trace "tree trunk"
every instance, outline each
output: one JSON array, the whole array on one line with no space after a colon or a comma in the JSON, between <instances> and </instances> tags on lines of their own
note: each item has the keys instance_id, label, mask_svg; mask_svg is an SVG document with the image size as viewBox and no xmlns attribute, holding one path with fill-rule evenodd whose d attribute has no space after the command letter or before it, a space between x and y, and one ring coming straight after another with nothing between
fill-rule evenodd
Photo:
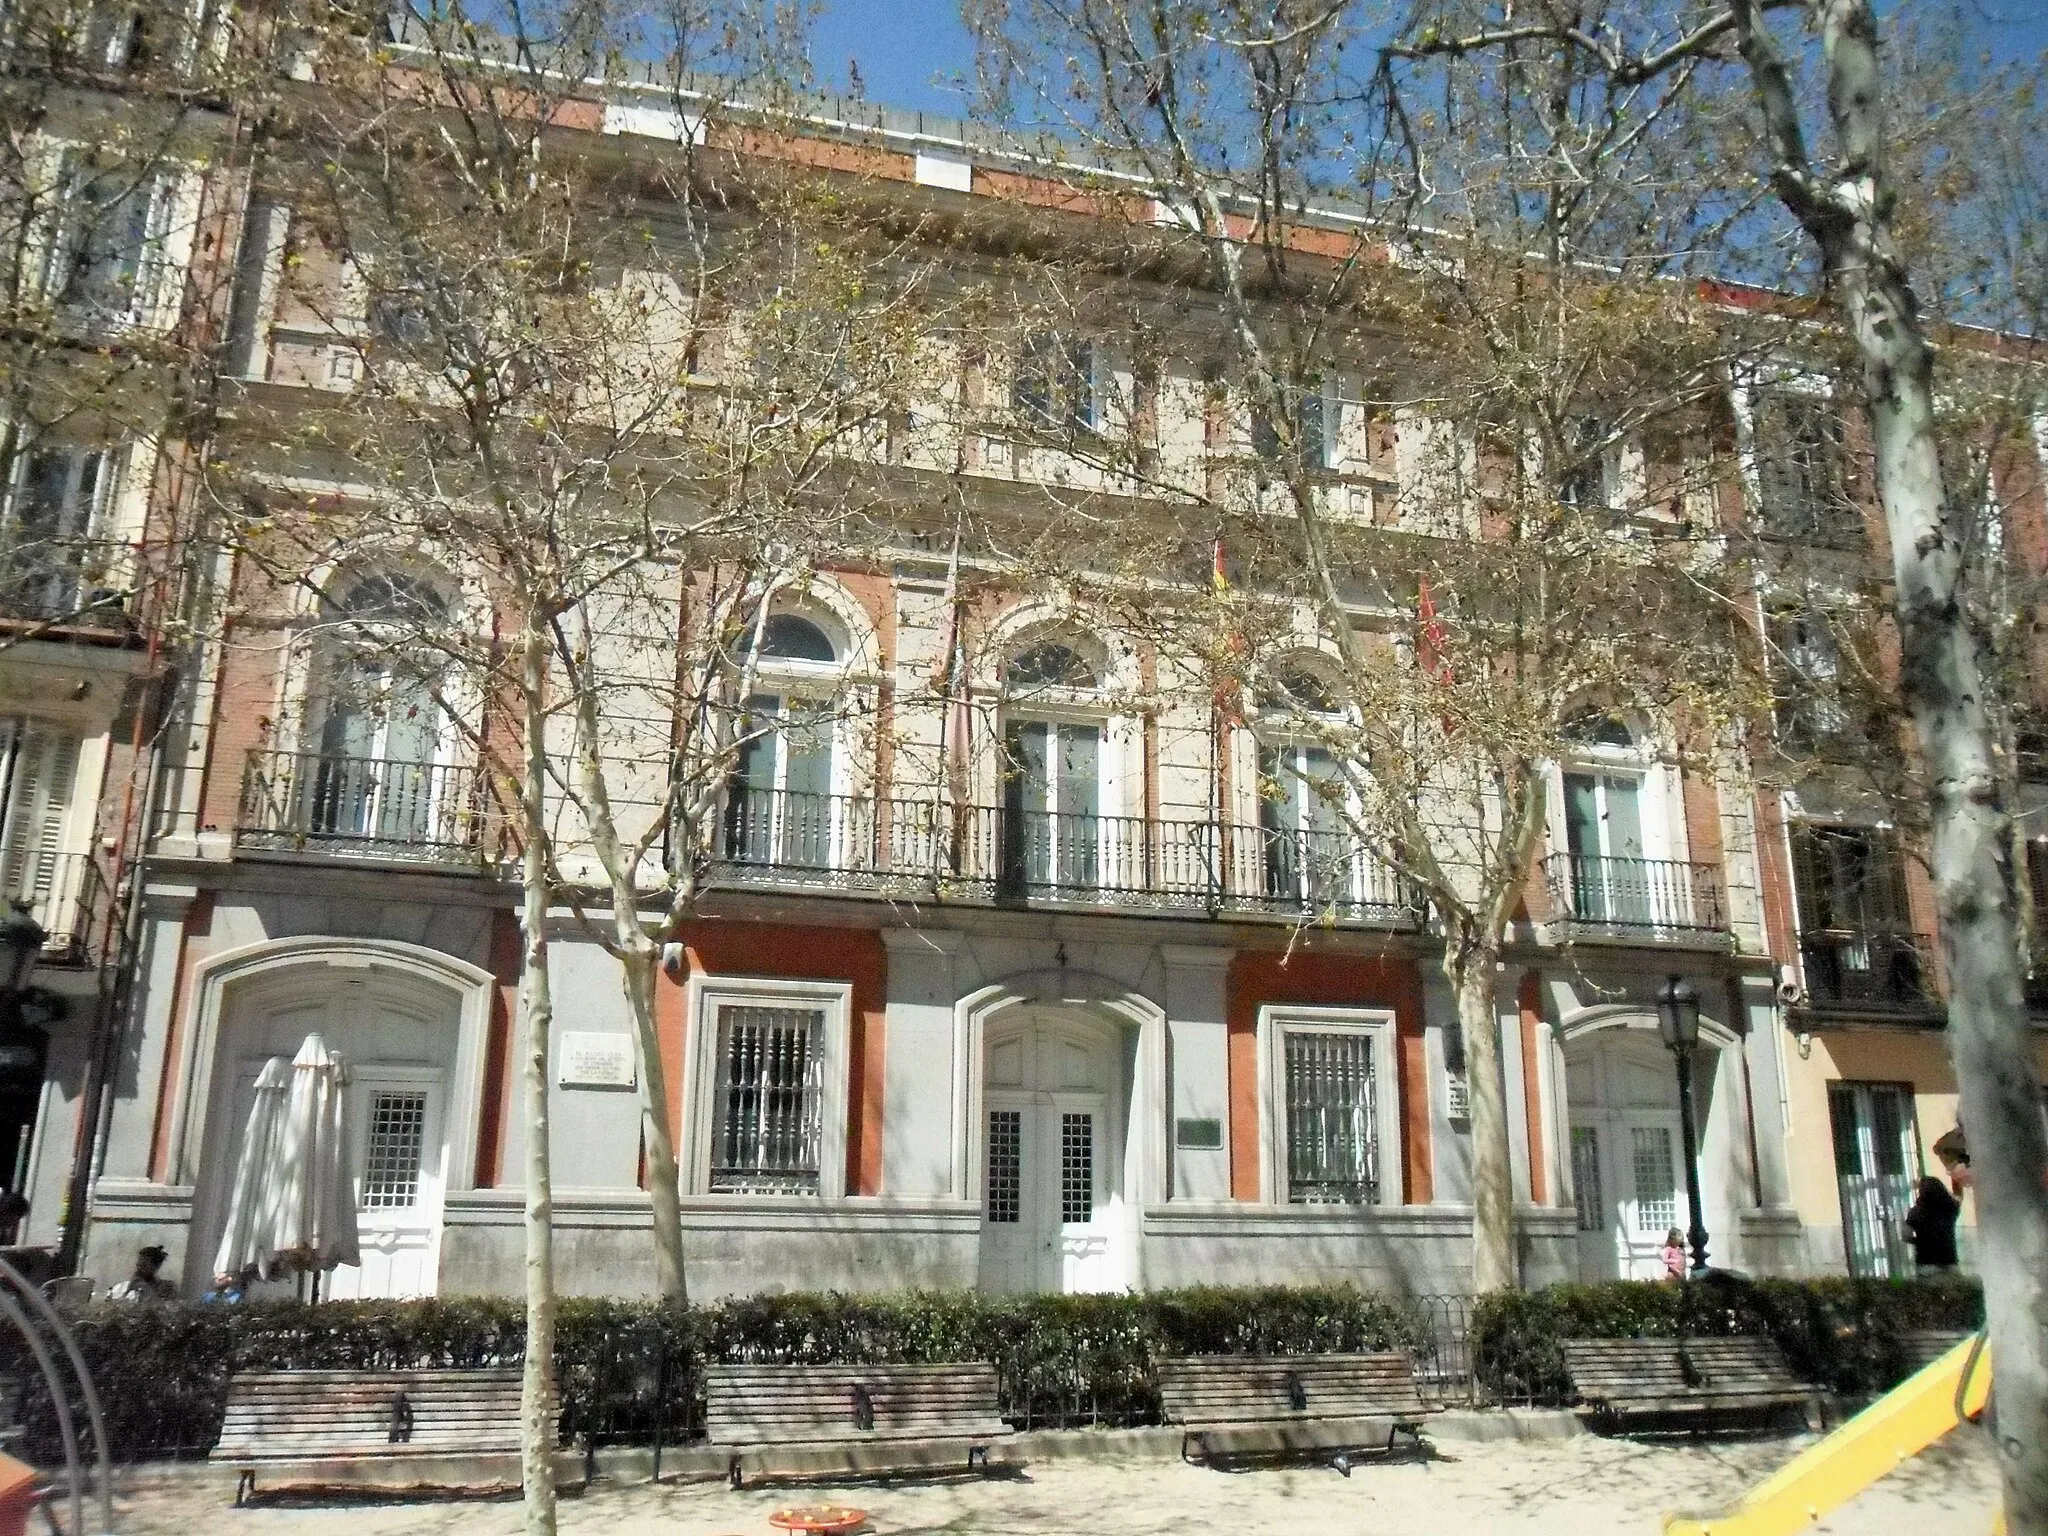
<instances>
[{"instance_id":1,"label":"tree trunk","mask_svg":"<svg viewBox=\"0 0 2048 1536\"><path fill-rule=\"evenodd\" d=\"M1882 81L1875 12L1868 0L1810 0L1821 38L1836 159L1825 176L1816 171L1806 145L1792 75L1754 0L1744 0L1734 13L1773 156L1773 186L1819 247L1830 288L1848 322L1860 359L1894 567L1902 685L1930 784L1930 856L1949 982L1948 1031L1977 1192L1980 1271L1984 1279L1995 1388L1996 1440L2011 1536L2048 1536L2048 1135L2044 1137L2030 1025L2022 1001L2010 812L2001 789L1983 659L1962 600L1963 551L1948 513L1935 432L1934 358L1892 227L1894 199L1885 174Z\"/></svg>"},{"instance_id":2,"label":"tree trunk","mask_svg":"<svg viewBox=\"0 0 2048 1536\"><path fill-rule=\"evenodd\" d=\"M658 949L650 942L630 948L620 957L625 973L625 988L634 1023L640 1066L643 1142L654 1229L657 1291L665 1298L680 1305L687 1301L679 1191L679 1170L668 1119L669 1093L656 1024L655 995L658 982Z\"/></svg>"},{"instance_id":3,"label":"tree trunk","mask_svg":"<svg viewBox=\"0 0 2048 1536\"><path fill-rule=\"evenodd\" d=\"M521 791L523 912L522 1022L525 1033L523 1080L525 1102L526 1342L521 1399L521 1458L526 1530L530 1536L555 1536L556 1502L552 1460L556 1406L553 1371L555 1302L552 1262L552 1203L550 1161L549 1064L552 1012L547 925L550 902L544 849L547 760L543 706L546 654L545 635L530 621L525 638L522 681L525 734L525 772Z\"/></svg>"},{"instance_id":4,"label":"tree trunk","mask_svg":"<svg viewBox=\"0 0 2048 1536\"><path fill-rule=\"evenodd\" d=\"M1514 1288L1519 1278L1514 1246L1512 1177L1495 982L1499 967L1497 947L1488 945L1464 946L1453 938L1447 946L1443 968L1454 990L1466 1056L1472 1144L1473 1262L1474 1291L1482 1294Z\"/></svg>"}]
</instances>

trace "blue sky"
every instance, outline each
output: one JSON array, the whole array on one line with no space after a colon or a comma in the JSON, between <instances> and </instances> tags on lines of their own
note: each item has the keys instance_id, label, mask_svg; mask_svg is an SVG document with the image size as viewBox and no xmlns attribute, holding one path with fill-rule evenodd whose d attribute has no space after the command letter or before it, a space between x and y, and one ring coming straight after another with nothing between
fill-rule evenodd
<instances>
[{"instance_id":1,"label":"blue sky","mask_svg":"<svg viewBox=\"0 0 2048 1536\"><path fill-rule=\"evenodd\" d=\"M825 0L814 30L813 61L822 84L841 90L848 84L848 61L856 61L866 97L880 105L964 116L963 85L972 88L973 44L960 20L958 0ZM2048 47L2048 0L1918 0L1923 4L1960 3L1994 54L2005 59L2038 58Z\"/></svg>"}]
</instances>

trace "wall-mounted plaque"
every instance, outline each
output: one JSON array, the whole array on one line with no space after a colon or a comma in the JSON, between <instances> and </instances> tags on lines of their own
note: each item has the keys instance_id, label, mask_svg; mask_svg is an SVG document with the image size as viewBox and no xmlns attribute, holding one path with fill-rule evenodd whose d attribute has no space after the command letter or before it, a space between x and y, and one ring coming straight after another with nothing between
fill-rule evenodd
<instances>
[{"instance_id":1,"label":"wall-mounted plaque","mask_svg":"<svg viewBox=\"0 0 2048 1536\"><path fill-rule=\"evenodd\" d=\"M1194 1150L1217 1150L1223 1147L1222 1121L1217 1118L1179 1118L1176 1122L1176 1144L1179 1148Z\"/></svg>"},{"instance_id":2,"label":"wall-mounted plaque","mask_svg":"<svg viewBox=\"0 0 2048 1536\"><path fill-rule=\"evenodd\" d=\"M631 1036L625 1033L565 1032L558 1038L558 1085L563 1087L630 1088L636 1087L637 1077Z\"/></svg>"}]
</instances>

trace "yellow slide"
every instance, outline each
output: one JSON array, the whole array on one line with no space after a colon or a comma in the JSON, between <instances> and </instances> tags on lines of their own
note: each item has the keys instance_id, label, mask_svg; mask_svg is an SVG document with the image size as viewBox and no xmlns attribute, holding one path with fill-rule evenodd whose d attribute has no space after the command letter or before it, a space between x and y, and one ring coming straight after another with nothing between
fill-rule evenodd
<instances>
[{"instance_id":1,"label":"yellow slide","mask_svg":"<svg viewBox=\"0 0 2048 1536\"><path fill-rule=\"evenodd\" d=\"M1991 1370L1982 1334L1966 1339L1792 1460L1725 1513L1704 1517L1667 1516L1664 1536L1788 1536L1816 1522L1968 1418L1981 1414L1989 1398ZM1994 1519L1993 1536L2003 1536L2003 1514Z\"/></svg>"}]
</instances>

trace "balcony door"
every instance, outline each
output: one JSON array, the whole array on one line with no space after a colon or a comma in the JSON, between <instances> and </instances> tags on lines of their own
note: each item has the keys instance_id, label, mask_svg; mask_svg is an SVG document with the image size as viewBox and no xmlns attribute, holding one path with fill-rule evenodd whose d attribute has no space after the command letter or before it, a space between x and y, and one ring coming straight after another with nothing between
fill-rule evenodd
<instances>
[{"instance_id":1,"label":"balcony door","mask_svg":"<svg viewBox=\"0 0 2048 1536\"><path fill-rule=\"evenodd\" d=\"M1318 911L1354 896L1353 840L1344 815L1346 788L1334 755L1320 745L1285 743L1260 747L1260 826L1265 849L1265 894L1281 906Z\"/></svg>"},{"instance_id":2,"label":"balcony door","mask_svg":"<svg viewBox=\"0 0 2048 1536\"><path fill-rule=\"evenodd\" d=\"M1574 916L1584 922L1644 925L1674 915L1654 911L1645 846L1641 775L1598 771L1570 771L1563 774L1563 808Z\"/></svg>"},{"instance_id":3,"label":"balcony door","mask_svg":"<svg viewBox=\"0 0 2048 1536\"><path fill-rule=\"evenodd\" d=\"M1913 1200L1920 1159L1911 1084L1841 1081L1829 1084L1829 1108L1847 1263L1853 1277L1910 1278L1915 1272L1903 1220Z\"/></svg>"},{"instance_id":4,"label":"balcony door","mask_svg":"<svg viewBox=\"0 0 2048 1536\"><path fill-rule=\"evenodd\" d=\"M1795 823L1791 836L1802 958L1808 992L1815 1003L1899 1007L1925 1002L1926 994L1906 897L1903 859L1889 832L1879 828Z\"/></svg>"},{"instance_id":5,"label":"balcony door","mask_svg":"<svg viewBox=\"0 0 2048 1536\"><path fill-rule=\"evenodd\" d=\"M35 919L56 940L75 933L74 911L84 859L67 856L65 836L71 812L81 744L77 736L28 721L0 721L0 898L26 900Z\"/></svg>"},{"instance_id":6,"label":"balcony door","mask_svg":"<svg viewBox=\"0 0 2048 1536\"><path fill-rule=\"evenodd\" d=\"M841 837L837 802L832 793L834 762L832 717L828 708L799 697L761 694L748 699L743 742L727 803L726 856L740 863L793 868L826 869L840 867L836 857Z\"/></svg>"},{"instance_id":7,"label":"balcony door","mask_svg":"<svg viewBox=\"0 0 2048 1536\"><path fill-rule=\"evenodd\" d=\"M1017 720L1007 725L1005 749L1002 885L1013 892L1094 890L1100 884L1103 733L1100 723L1051 720Z\"/></svg>"}]
</instances>

